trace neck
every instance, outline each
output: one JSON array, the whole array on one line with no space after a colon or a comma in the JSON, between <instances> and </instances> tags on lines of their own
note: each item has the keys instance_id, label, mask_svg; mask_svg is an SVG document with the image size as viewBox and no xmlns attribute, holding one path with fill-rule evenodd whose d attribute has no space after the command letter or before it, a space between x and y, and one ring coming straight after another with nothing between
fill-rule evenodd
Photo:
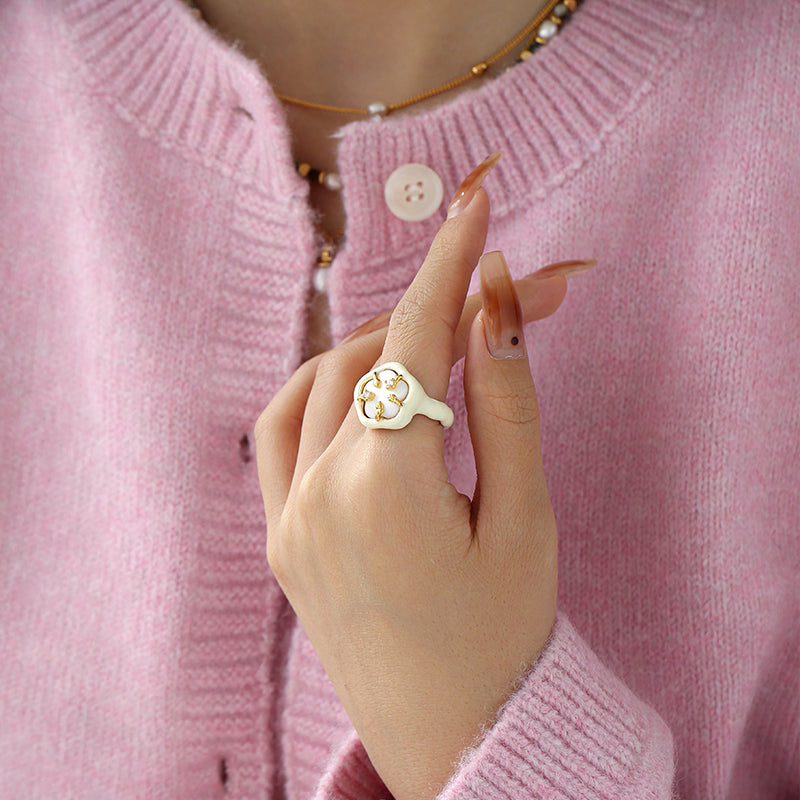
<instances>
[{"instance_id":1,"label":"neck","mask_svg":"<svg viewBox=\"0 0 800 800\"><path fill-rule=\"evenodd\" d=\"M545 4L545 0L500 0L492 4L481 0L405 0L401 3L371 2L364 0L195 0L206 21L226 37L240 42L244 52L259 62L277 93L328 104L364 108L374 101L397 102L457 77L496 51L528 23ZM497 70L513 62L515 53L497 64Z\"/></svg>"},{"instance_id":2,"label":"neck","mask_svg":"<svg viewBox=\"0 0 800 800\"><path fill-rule=\"evenodd\" d=\"M244 54L259 62L273 89L279 94L336 106L367 108L374 100L388 104L401 101L451 80L503 47L546 5L546 0L430 0L405 0L396 3L383 0L194 0L207 23L229 40L239 42ZM287 123L291 131L294 159L328 171L336 171L337 129L356 117L286 105ZM312 185L310 198L323 228L333 232L344 228L345 216L340 194ZM456 92L448 92L411 107L413 111L451 99ZM514 62L516 52L495 64L495 73Z\"/></svg>"}]
</instances>

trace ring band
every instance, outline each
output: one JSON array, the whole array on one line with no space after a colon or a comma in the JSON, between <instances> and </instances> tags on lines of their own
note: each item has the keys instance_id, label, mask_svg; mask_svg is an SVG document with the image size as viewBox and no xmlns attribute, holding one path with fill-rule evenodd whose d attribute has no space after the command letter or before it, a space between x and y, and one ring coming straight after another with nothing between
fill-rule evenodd
<instances>
[{"instance_id":1,"label":"ring band","mask_svg":"<svg viewBox=\"0 0 800 800\"><path fill-rule=\"evenodd\" d=\"M452 425L454 418L453 410L443 402L429 397L420 384L400 362L387 362L366 373L357 383L354 390L354 402L359 420L366 428L399 429L407 426L415 414L421 414L441 423L445 429Z\"/></svg>"}]
</instances>

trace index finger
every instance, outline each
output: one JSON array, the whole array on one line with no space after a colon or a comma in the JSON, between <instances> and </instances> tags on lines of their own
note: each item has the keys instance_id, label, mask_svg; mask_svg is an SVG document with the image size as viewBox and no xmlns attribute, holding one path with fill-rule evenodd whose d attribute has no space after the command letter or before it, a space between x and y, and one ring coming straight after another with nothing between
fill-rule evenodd
<instances>
[{"instance_id":1,"label":"index finger","mask_svg":"<svg viewBox=\"0 0 800 800\"><path fill-rule=\"evenodd\" d=\"M479 185L501 157L496 151L470 173L459 188L449 210L448 217L438 232L424 261L413 281L397 305L391 317L381 359L385 361L399 361L419 381L429 396L441 400L445 398L451 369L454 336L461 317L472 274L484 247L488 225L489 213L488 195Z\"/></svg>"}]
</instances>

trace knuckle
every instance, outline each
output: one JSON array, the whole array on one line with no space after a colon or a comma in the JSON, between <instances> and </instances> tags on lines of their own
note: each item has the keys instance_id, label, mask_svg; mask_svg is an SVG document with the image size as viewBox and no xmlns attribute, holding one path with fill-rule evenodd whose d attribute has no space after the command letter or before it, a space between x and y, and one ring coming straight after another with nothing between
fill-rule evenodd
<instances>
[{"instance_id":1,"label":"knuckle","mask_svg":"<svg viewBox=\"0 0 800 800\"><path fill-rule=\"evenodd\" d=\"M335 380L338 375L345 369L348 363L353 358L342 348L335 348L322 354L317 369L315 381L322 381Z\"/></svg>"},{"instance_id":2,"label":"knuckle","mask_svg":"<svg viewBox=\"0 0 800 800\"><path fill-rule=\"evenodd\" d=\"M286 545L290 532L285 519L286 515L284 512L274 525L268 525L266 548L266 556L269 567L279 584L284 588L289 578L289 559L286 553Z\"/></svg>"},{"instance_id":3,"label":"knuckle","mask_svg":"<svg viewBox=\"0 0 800 800\"><path fill-rule=\"evenodd\" d=\"M386 469L386 458L377 458L368 450L362 450L358 459L346 470L341 471L337 477L338 485L338 497L341 503L350 507L348 510L355 510L355 506L363 504L363 508L357 511L358 515L369 514L373 504L362 502L367 498L379 497L386 491L387 482L392 478L385 473Z\"/></svg>"},{"instance_id":4,"label":"knuckle","mask_svg":"<svg viewBox=\"0 0 800 800\"><path fill-rule=\"evenodd\" d=\"M272 439L274 426L273 421L273 414L269 405L261 413L256 421L254 428L254 436L257 451L269 443Z\"/></svg>"},{"instance_id":5,"label":"knuckle","mask_svg":"<svg viewBox=\"0 0 800 800\"><path fill-rule=\"evenodd\" d=\"M426 260L447 261L458 255L460 251L460 239L464 234L455 230L454 231L453 226L442 226L437 233L432 242L428 252Z\"/></svg>"},{"instance_id":6,"label":"knuckle","mask_svg":"<svg viewBox=\"0 0 800 800\"><path fill-rule=\"evenodd\" d=\"M267 562L276 579L286 593L293 588L302 577L304 554L313 553L316 549L314 538L319 534L320 509L327 507L321 504L330 499L330 491L320 486L321 482L312 475L313 465L291 493L274 525L268 526L266 548Z\"/></svg>"},{"instance_id":7,"label":"knuckle","mask_svg":"<svg viewBox=\"0 0 800 800\"><path fill-rule=\"evenodd\" d=\"M463 274L467 272L471 272L475 265L466 252L463 243L463 232L457 232L446 226L441 229L432 244L426 260L432 260L447 266L448 271L452 271L456 274Z\"/></svg>"},{"instance_id":8,"label":"knuckle","mask_svg":"<svg viewBox=\"0 0 800 800\"><path fill-rule=\"evenodd\" d=\"M341 516L343 512L342 469L337 457L326 451L310 466L292 491L291 503L287 503L287 516L294 531L294 538L304 541L313 547L313 542L322 542L330 528L331 520Z\"/></svg>"},{"instance_id":9,"label":"knuckle","mask_svg":"<svg viewBox=\"0 0 800 800\"><path fill-rule=\"evenodd\" d=\"M285 579L284 563L280 546L281 538L276 530L273 532L268 532L267 538L266 551L267 561L271 571L280 585L284 585Z\"/></svg>"},{"instance_id":10,"label":"knuckle","mask_svg":"<svg viewBox=\"0 0 800 800\"><path fill-rule=\"evenodd\" d=\"M410 293L403 297L396 307L392 315L391 324L397 332L407 332L412 335L417 334L433 326L443 325L453 333L456 327L447 312L448 310L446 299L437 295L432 286L422 283Z\"/></svg>"},{"instance_id":11,"label":"knuckle","mask_svg":"<svg viewBox=\"0 0 800 800\"><path fill-rule=\"evenodd\" d=\"M324 475L317 475L320 471L318 458L307 470L298 483L294 498L294 506L301 520L304 520L307 515L327 500L327 481Z\"/></svg>"},{"instance_id":12,"label":"knuckle","mask_svg":"<svg viewBox=\"0 0 800 800\"><path fill-rule=\"evenodd\" d=\"M539 425L539 411L536 397L529 391L521 392L509 384L496 386L488 386L484 392L484 412L490 419L495 419L498 423L520 425Z\"/></svg>"},{"instance_id":13,"label":"knuckle","mask_svg":"<svg viewBox=\"0 0 800 800\"><path fill-rule=\"evenodd\" d=\"M417 286L413 294L407 293L399 302L392 313L391 322L394 326L402 329L407 328L414 328L418 326L421 321L425 319L427 312L429 300L427 298L429 294L424 286Z\"/></svg>"}]
</instances>

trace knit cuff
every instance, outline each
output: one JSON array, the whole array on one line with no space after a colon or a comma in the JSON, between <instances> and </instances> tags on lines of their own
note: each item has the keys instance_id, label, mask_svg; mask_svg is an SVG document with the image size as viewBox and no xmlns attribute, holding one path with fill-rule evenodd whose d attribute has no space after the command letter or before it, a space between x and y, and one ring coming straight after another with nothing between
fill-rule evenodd
<instances>
[{"instance_id":1,"label":"knit cuff","mask_svg":"<svg viewBox=\"0 0 800 800\"><path fill-rule=\"evenodd\" d=\"M640 700L600 662L563 614L559 614L547 646L538 661L500 713L496 723L477 746L464 754L458 769L440 795L438 800L520 800L534 797L563 799L667 800L670 796L673 771L673 746L671 733L656 712ZM391 796L371 764L357 736L353 735L335 760L321 784L316 800L387 800Z\"/></svg>"},{"instance_id":2,"label":"knit cuff","mask_svg":"<svg viewBox=\"0 0 800 800\"><path fill-rule=\"evenodd\" d=\"M440 795L439 800L517 800L530 797L569 799L668 800L674 771L672 734L655 711L636 697L613 673L604 666L563 614L559 614L549 641L538 662L502 710L496 723L477 747L463 755L461 766Z\"/></svg>"}]
</instances>

